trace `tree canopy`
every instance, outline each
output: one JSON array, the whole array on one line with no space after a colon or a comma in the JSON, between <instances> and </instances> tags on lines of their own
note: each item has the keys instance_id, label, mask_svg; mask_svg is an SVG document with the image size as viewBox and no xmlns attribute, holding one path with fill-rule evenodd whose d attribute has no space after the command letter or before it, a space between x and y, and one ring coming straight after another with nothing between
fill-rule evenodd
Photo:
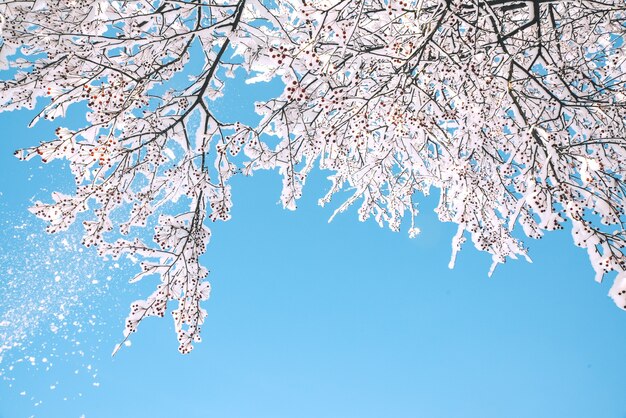
<instances>
[{"instance_id":1,"label":"tree canopy","mask_svg":"<svg viewBox=\"0 0 626 418\"><path fill-rule=\"evenodd\" d=\"M175 0L129 1L48 0L0 1L1 47L0 111L30 109L35 115L32 123L84 112L84 126L78 130L58 126L56 137L16 153L20 159L67 160L77 183L75 194L52 193L52 202L37 202L31 212L48 222L49 233L67 229L81 212L89 211L82 243L97 247L101 255L117 258L125 254L142 257L138 279L156 274L161 280L150 297L133 303L125 327L126 339L147 316L164 316L169 301L178 302L173 314L182 354L190 351L207 313L199 304L209 296L208 270L198 262L210 238L210 221L228 221L232 204L230 180L234 175L250 175L256 170L276 169L282 178L281 204L293 211L308 176L316 167L331 171L331 187L318 203L326 205L337 192L351 190L351 196L340 204L335 215L358 203L359 220L371 218L397 232L409 218L408 234L416 236L417 197L435 190L440 196L436 211L440 221L458 224L450 266L466 239L493 258L492 270L508 258L528 257L523 237L536 238L570 223L574 245L586 248L599 282L607 272L618 272L610 293L619 308L626 309L626 268L624 219L626 154L626 54L623 47L626 28L626 1L480 0ZM245 76L247 84L282 79L283 90L269 101L254 104L261 121L254 125L218 118L213 105L230 79ZM136 235L155 222L153 243Z\"/></svg>"}]
</instances>

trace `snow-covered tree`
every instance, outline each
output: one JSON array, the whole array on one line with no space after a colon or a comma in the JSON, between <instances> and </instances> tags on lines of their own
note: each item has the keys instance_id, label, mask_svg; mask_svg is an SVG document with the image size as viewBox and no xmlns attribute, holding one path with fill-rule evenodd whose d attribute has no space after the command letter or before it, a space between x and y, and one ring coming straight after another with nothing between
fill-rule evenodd
<instances>
[{"instance_id":1,"label":"snow-covered tree","mask_svg":"<svg viewBox=\"0 0 626 418\"><path fill-rule=\"evenodd\" d=\"M51 203L38 202L31 211L49 223L49 233L67 229L81 212L89 211L83 244L97 247L101 255L115 258L125 254L142 257L140 277L156 275L161 279L152 296L132 304L125 330L126 338L146 316L164 316L169 301L178 302L173 314L182 354L191 350L207 312L199 304L209 296L208 271L198 262L210 238L209 222L230 219L232 177L263 169L278 169L283 183L281 199L285 208L294 209L308 175L316 167L331 171L332 186L319 204L326 205L337 191L352 190L352 196L340 204L335 214L358 202L360 220L371 218L397 232L404 218L410 218L409 235L415 235L416 196L436 190L441 196L436 210L441 221L457 223L451 266L465 239L492 255L493 267L509 258L528 257L521 237L540 238L546 230L562 229L569 221L575 245L586 247L598 281L608 272L618 272L610 294L620 308L626 309L626 234L624 227L626 152L626 2L622 0L591 1L513 0L155 0L149 1L1 0L0 110L30 109L37 113L32 122L85 112L86 122L81 129L58 128L55 138L16 153L20 158L67 159L77 184L73 195L53 194ZM254 126L217 118L212 104L232 77L245 77L249 84L280 78L285 87L278 97L255 106L262 120ZM131 236L155 223L153 243Z\"/></svg>"}]
</instances>

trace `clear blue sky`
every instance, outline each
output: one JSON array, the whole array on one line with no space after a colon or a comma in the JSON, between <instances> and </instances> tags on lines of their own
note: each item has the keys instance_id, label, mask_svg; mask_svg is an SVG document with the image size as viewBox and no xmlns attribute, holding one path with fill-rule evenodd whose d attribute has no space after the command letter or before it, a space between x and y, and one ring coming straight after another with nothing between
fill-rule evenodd
<instances>
[{"instance_id":1,"label":"clear blue sky","mask_svg":"<svg viewBox=\"0 0 626 418\"><path fill-rule=\"evenodd\" d=\"M20 162L12 157L14 149L45 139L55 124L27 130L27 113L0 114L3 141L0 157L0 251L0 338L22 345L5 352L0 368L0 418L38 417L49 418L206 418L337 418L470 417L485 418L626 417L625 377L626 317L606 295L611 283L595 284L585 252L573 246L567 232L549 234L545 240L530 242L534 263L508 262L487 279L490 258L468 247L460 254L454 271L447 268L454 226L435 221L432 199L424 201L418 223L423 233L415 240L380 228L373 222L359 223L353 210L326 224L333 209L315 206L328 184L321 172L311 178L297 212L286 212L278 205L280 180L276 173L258 173L252 178L234 180L233 221L213 226L213 238L203 262L210 268L213 288L203 340L189 356L179 356L171 319L145 321L131 343L112 359L109 353L119 340L129 302L145 295L156 283L126 284L136 270L123 263L116 269L111 262L100 262L91 251L77 252L78 229L55 237L45 236L42 223L25 211L31 198L48 199L51 189L71 190L72 179L62 165L41 167L39 161ZM250 96L240 92L226 97L221 110L236 113L245 110Z\"/></svg>"}]
</instances>

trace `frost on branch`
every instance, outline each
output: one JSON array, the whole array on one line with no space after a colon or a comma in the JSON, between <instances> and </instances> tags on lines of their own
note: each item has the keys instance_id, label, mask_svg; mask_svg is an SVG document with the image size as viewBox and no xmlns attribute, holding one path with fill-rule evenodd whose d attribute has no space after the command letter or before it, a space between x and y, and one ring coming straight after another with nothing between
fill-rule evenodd
<instances>
[{"instance_id":1,"label":"frost on branch","mask_svg":"<svg viewBox=\"0 0 626 418\"><path fill-rule=\"evenodd\" d=\"M131 282L138 281L145 276L158 275L162 281L147 299L135 301L131 306L131 310L126 322L125 337L136 331L141 320L150 316L164 317L169 300L177 300L178 306L172 313L179 342L179 351L184 354L190 352L193 347L192 342L200 342L200 327L208 313L200 306L200 302L208 299L210 292L210 284L204 280L208 275L208 271L198 263L198 258L203 254L210 235L209 230L203 224L205 207L203 199L193 202L193 211L176 216L161 216L155 229L154 241L159 245L158 249L148 247L138 239L134 241L119 240L113 244L104 244L100 250L101 255L110 255L117 259L121 254L141 255L145 260L141 262L141 272Z\"/></svg>"},{"instance_id":2,"label":"frost on branch","mask_svg":"<svg viewBox=\"0 0 626 418\"><path fill-rule=\"evenodd\" d=\"M83 243L97 246L102 256L141 256L139 277L158 276L161 281L153 295L132 305L126 328L127 338L146 316L163 316L169 300L179 303L173 313L182 353L190 350L206 314L198 303L208 297L207 272L198 262L210 235L206 223L231 219L231 176L274 168L282 178L281 202L286 209L296 209L309 173L316 167L330 171L331 187L319 204L328 204L339 191L350 191L350 197L336 207L333 217L357 203L359 220L371 219L396 231L403 228L403 219L410 218L409 235L416 236L416 195L436 192L440 200L436 210L440 221L457 223L450 266L466 241L492 256L492 270L508 258L528 257L522 237L537 238L570 222L574 243L587 250L598 281L611 270L619 274L610 295L623 308L623 276L626 272L624 221L626 145L626 56L623 49L626 17L624 1L573 2L418 0L282 0L111 2L37 0L33 2L0 2L1 28L0 64L8 76L0 85L0 110L37 109L33 121L54 119L87 105L86 126L75 130L59 127L55 138L17 153L19 158L66 159L78 185L74 195L53 194L51 203L37 202L32 212L49 222L50 233L65 229L83 212L88 212ZM281 78L285 89L274 99L254 105L262 120L255 126L222 121L213 114L213 101L221 96L229 77L246 73L248 84ZM156 223L153 244L131 236Z\"/></svg>"}]
</instances>

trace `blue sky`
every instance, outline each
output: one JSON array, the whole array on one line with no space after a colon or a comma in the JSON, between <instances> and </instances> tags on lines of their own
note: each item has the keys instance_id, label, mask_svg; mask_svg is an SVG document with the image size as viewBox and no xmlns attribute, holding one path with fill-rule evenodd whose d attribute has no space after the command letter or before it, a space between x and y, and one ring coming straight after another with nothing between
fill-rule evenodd
<instances>
[{"instance_id":1,"label":"blue sky","mask_svg":"<svg viewBox=\"0 0 626 418\"><path fill-rule=\"evenodd\" d=\"M144 321L137 336L113 359L109 355L120 338L129 303L145 295L155 283L128 284L136 269L126 263L102 262L89 250L78 252L79 228L51 238L43 232L44 225L26 211L32 197L45 200L53 189L71 190L72 180L62 164L41 168L40 161L20 162L11 156L15 149L45 139L56 124L27 130L28 113L0 114L4 142L0 150L0 239L0 325L0 336L19 345L6 351L0 364L0 418L29 417L59 418L214 417L294 418L465 417L626 417L626 399L623 395L626 345L626 316L606 295L611 283L595 284L585 252L572 246L568 232L549 234L544 240L530 242L533 265L520 260L498 267L492 279L486 278L491 259L467 246L459 255L455 270L447 269L454 226L436 221L433 199L423 199L418 225L423 233L415 239L358 221L354 210L326 223L334 207L320 208L315 203L329 185L321 172L311 177L297 212L287 212L278 204L281 179L273 172L233 180L233 221L213 225L213 238L203 262L211 269L212 297L206 304L209 314L203 330L204 340L189 356L179 356L171 319ZM229 95L221 104L223 112L245 112L250 95L241 93Z\"/></svg>"}]
</instances>

